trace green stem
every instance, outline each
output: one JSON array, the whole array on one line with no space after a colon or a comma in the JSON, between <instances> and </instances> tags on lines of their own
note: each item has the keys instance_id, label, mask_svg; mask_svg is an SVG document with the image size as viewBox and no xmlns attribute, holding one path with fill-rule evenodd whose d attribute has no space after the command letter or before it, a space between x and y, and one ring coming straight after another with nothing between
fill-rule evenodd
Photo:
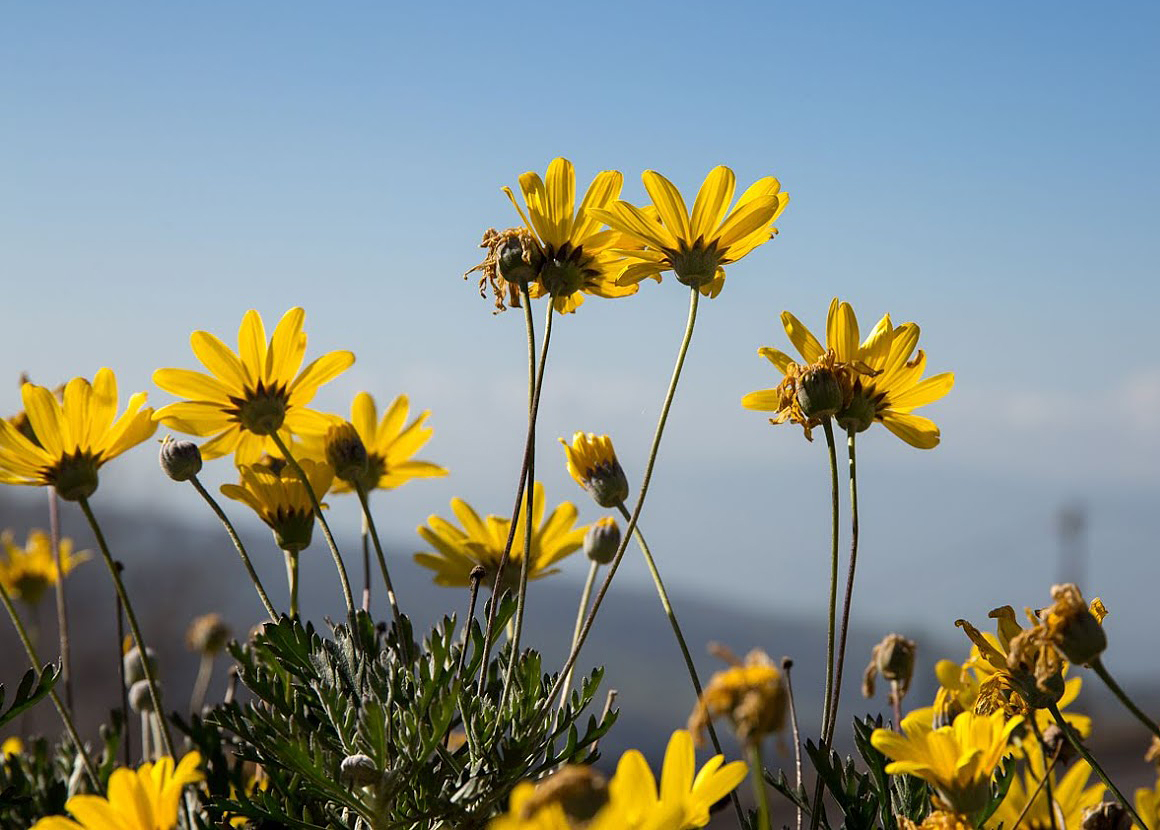
<instances>
[{"instance_id":1,"label":"green stem","mask_svg":"<svg viewBox=\"0 0 1160 830\"><path fill-rule=\"evenodd\" d=\"M1152 732L1155 737L1160 738L1160 727L1138 708L1109 673L1099 657L1089 665L1125 707Z\"/></svg>"},{"instance_id":2,"label":"green stem","mask_svg":"<svg viewBox=\"0 0 1160 830\"><path fill-rule=\"evenodd\" d=\"M212 674L214 658L211 654L203 654L199 662L199 666L191 695L190 712L196 715L200 715L205 699Z\"/></svg>"},{"instance_id":3,"label":"green stem","mask_svg":"<svg viewBox=\"0 0 1160 830\"><path fill-rule=\"evenodd\" d=\"M284 551L289 597L289 614L291 618L299 618L299 553L291 551Z\"/></svg>"},{"instance_id":4,"label":"green stem","mask_svg":"<svg viewBox=\"0 0 1160 830\"><path fill-rule=\"evenodd\" d=\"M758 809L757 828L761 830L771 830L770 815L768 796L764 782L764 764L760 745L760 741L753 741L748 748L751 769L750 770L754 793Z\"/></svg>"},{"instance_id":5,"label":"green stem","mask_svg":"<svg viewBox=\"0 0 1160 830\"><path fill-rule=\"evenodd\" d=\"M697 698L701 698L703 691L694 662L654 559L638 525L634 529L634 535L655 585L662 607L671 627L682 655ZM711 720L707 724L708 732L715 751L720 755L723 751ZM623 517L628 520L630 516L622 501L617 507Z\"/></svg>"},{"instance_id":6,"label":"green stem","mask_svg":"<svg viewBox=\"0 0 1160 830\"><path fill-rule=\"evenodd\" d=\"M628 521L628 525L586 619L579 638L572 648L558 679L533 720L533 725L544 718L563 686L563 679L574 666L605 596L624 556L626 549L635 529L647 495L661 440L694 329L699 297L698 289L692 288L688 318L668 388L661 409L634 509Z\"/></svg>"},{"instance_id":7,"label":"green stem","mask_svg":"<svg viewBox=\"0 0 1160 830\"><path fill-rule=\"evenodd\" d=\"M355 486L362 510L364 524L368 531L375 550L380 570L383 577L389 603L395 623L396 629L402 636L401 614L385 556L369 506L369 500L367 492L361 483L356 482ZM369 598L369 571L367 577L367 591L365 596ZM364 543L367 534L364 534Z\"/></svg>"},{"instance_id":8,"label":"green stem","mask_svg":"<svg viewBox=\"0 0 1160 830\"><path fill-rule=\"evenodd\" d=\"M53 687L49 695L63 722L70 739L76 747L95 793L103 792L92 760L80 738L69 710ZM43 667L4 583L0 580L0 597L16 629L19 638L34 669L39 672Z\"/></svg>"},{"instance_id":9,"label":"green stem","mask_svg":"<svg viewBox=\"0 0 1160 830\"><path fill-rule=\"evenodd\" d=\"M364 584L362 602L362 607L364 611L369 613L370 609L371 595L370 554L370 543L367 516L369 509L364 508L361 520L360 536L361 544Z\"/></svg>"},{"instance_id":10,"label":"green stem","mask_svg":"<svg viewBox=\"0 0 1160 830\"><path fill-rule=\"evenodd\" d=\"M825 743L832 744L840 703L840 695L843 678L843 672L857 559L859 536L859 521L856 464L855 431L848 430L848 451L851 512L851 545L841 619L836 666L836 674L831 705L831 714L828 732L825 736ZM896 707L900 707L900 700Z\"/></svg>"},{"instance_id":11,"label":"green stem","mask_svg":"<svg viewBox=\"0 0 1160 830\"><path fill-rule=\"evenodd\" d=\"M169 731L169 725L163 714L164 710L161 705L159 690L153 668L147 658L147 650L135 612L130 601L118 568L112 557L101 529L87 499L82 497L77 501L90 525L97 540L98 545L114 583L115 589L123 607L135 645L141 658L140 662L147 682L153 709L162 724L160 732L165 754L174 759L173 746Z\"/></svg>"},{"instance_id":12,"label":"green stem","mask_svg":"<svg viewBox=\"0 0 1160 830\"><path fill-rule=\"evenodd\" d=\"M581 593L571 644L573 648L578 640L591 596L600 563L594 560L590 564L589 571ZM560 698L560 709L565 707L571 686L572 673L570 670L567 678L566 676L563 692Z\"/></svg>"},{"instance_id":13,"label":"green stem","mask_svg":"<svg viewBox=\"0 0 1160 830\"><path fill-rule=\"evenodd\" d=\"M1132 817L1139 826L1148 830L1148 826L1138 815L1133 806L1119 790L1084 745L1078 735L1074 734L1072 727L1066 722L1056 703L1049 703L1046 707L1076 752L1088 763L1108 789L1112 791L1116 798Z\"/></svg>"},{"instance_id":14,"label":"green stem","mask_svg":"<svg viewBox=\"0 0 1160 830\"><path fill-rule=\"evenodd\" d=\"M59 502L55 488L48 487L50 537L54 564L57 574L55 589L62 676L65 693L65 701L70 710L73 705L71 662L68 615L65 588L65 573L62 565Z\"/></svg>"},{"instance_id":15,"label":"green stem","mask_svg":"<svg viewBox=\"0 0 1160 830\"><path fill-rule=\"evenodd\" d=\"M794 663L788 656L782 659L782 668L785 678L787 699L791 723L791 727L794 743L795 775L795 789L800 790L802 785L803 771L800 734L792 685L791 672ZM803 811L799 804L796 808L796 824L797 830L801 830L803 821Z\"/></svg>"},{"instance_id":16,"label":"green stem","mask_svg":"<svg viewBox=\"0 0 1160 830\"><path fill-rule=\"evenodd\" d=\"M204 487L195 475L190 477L189 481L218 517L235 547L264 607L272 621L278 621L278 616L256 572L241 540L229 519L212 496Z\"/></svg>"},{"instance_id":17,"label":"green stem","mask_svg":"<svg viewBox=\"0 0 1160 830\"><path fill-rule=\"evenodd\" d=\"M278 433L274 431L270 436L283 457L296 473L309 496L316 516L337 568L348 616L353 616L355 608L351 587L343 560L322 510L318 495L314 491L307 475Z\"/></svg>"},{"instance_id":18,"label":"green stem","mask_svg":"<svg viewBox=\"0 0 1160 830\"><path fill-rule=\"evenodd\" d=\"M130 709L126 679L124 652L125 635L124 630L124 616L122 606L119 597L115 597L116 635L116 649L121 709L124 732L123 736L124 762L126 767L131 767L131 723L129 715ZM147 759L143 755L142 762Z\"/></svg>"}]
</instances>

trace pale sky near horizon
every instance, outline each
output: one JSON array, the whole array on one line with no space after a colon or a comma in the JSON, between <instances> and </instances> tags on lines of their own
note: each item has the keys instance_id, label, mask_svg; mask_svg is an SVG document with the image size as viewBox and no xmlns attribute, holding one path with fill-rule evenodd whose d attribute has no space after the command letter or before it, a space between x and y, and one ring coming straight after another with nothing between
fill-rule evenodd
<instances>
[{"instance_id":1,"label":"pale sky near horizon","mask_svg":"<svg viewBox=\"0 0 1160 830\"><path fill-rule=\"evenodd\" d=\"M994 605L1042 605L1057 574L1056 512L1067 503L1087 506L1091 555L1085 591L1104 595L1110 630L1136 642L1153 627L1152 600L1140 586L1160 583L1155 511L1160 491L1160 357L1147 346L1160 298L1155 265L1160 7L1147 3L852 3L592 4L566 9L534 4L204 4L0 5L0 262L6 310L0 344L0 412L19 409L18 373L48 384L107 365L117 370L123 394L146 388L154 406L171 400L149 381L157 366L195 367L188 332L207 328L232 343L244 310L257 307L270 327L290 305L305 306L311 353L350 347L359 362L318 397L320 407L342 412L360 388L386 402L400 391L431 412L436 435L422 456L451 468L449 479L417 482L377 499L385 532L422 548L413 528L459 495L485 513L510 510L525 412L523 325L518 311L496 316L461 274L477 261L480 232L518 221L499 187L563 154L574 161L581 188L602 168L625 172L625 198L642 202L641 169L660 169L691 198L711 166L732 165L741 185L773 173L792 197L776 239L731 268L722 296L704 304L643 523L671 583L723 600L821 613L828 570L828 475L823 447L738 406L740 396L778 381L757 347L789 348L777 318L787 308L819 332L832 295L851 301L866 331L882 313L921 323L930 372L955 371L956 389L926 411L943 429L943 446L920 453L877 427L860 440L863 548L856 615L884 628L899 614L947 633L956 615L982 622ZM686 292L671 276L624 301L590 300L576 315L556 320L540 429L540 465L552 502L575 500L586 522L601 515L566 476L556 438L580 430L611 433L635 487L685 316ZM108 467L98 496L202 518L185 494L156 477L151 445ZM216 484L231 474L222 461L208 476ZM350 504L338 503L335 516L356 523ZM623 578L648 579L634 560Z\"/></svg>"}]
</instances>

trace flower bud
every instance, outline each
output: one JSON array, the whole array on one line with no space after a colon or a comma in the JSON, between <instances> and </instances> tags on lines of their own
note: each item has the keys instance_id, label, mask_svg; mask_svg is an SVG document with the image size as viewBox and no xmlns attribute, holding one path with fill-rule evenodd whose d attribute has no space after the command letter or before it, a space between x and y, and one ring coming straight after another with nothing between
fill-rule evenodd
<instances>
[{"instance_id":1,"label":"flower bud","mask_svg":"<svg viewBox=\"0 0 1160 830\"><path fill-rule=\"evenodd\" d=\"M826 366L816 365L808 368L799 376L797 388L797 401L804 415L810 419L822 420L836 414L843 406L843 392L834 371Z\"/></svg>"},{"instance_id":2,"label":"flower bud","mask_svg":"<svg viewBox=\"0 0 1160 830\"><path fill-rule=\"evenodd\" d=\"M123 655L123 666L125 683L128 687L145 679L145 670L142 664L138 648L132 647ZM151 670L155 675L158 667L155 653L152 648L147 648L145 653Z\"/></svg>"},{"instance_id":3,"label":"flower bud","mask_svg":"<svg viewBox=\"0 0 1160 830\"><path fill-rule=\"evenodd\" d=\"M504 280L519 286L526 286L537 279L543 266L543 255L535 244L528 245L518 237L510 236L504 242L497 254L497 263L498 273Z\"/></svg>"},{"instance_id":4,"label":"flower bud","mask_svg":"<svg viewBox=\"0 0 1160 830\"><path fill-rule=\"evenodd\" d=\"M583 546L585 555L592 561L599 564L606 565L612 561L620 545L622 537L618 524L614 517L604 517L591 525L585 534Z\"/></svg>"},{"instance_id":5,"label":"flower bud","mask_svg":"<svg viewBox=\"0 0 1160 830\"><path fill-rule=\"evenodd\" d=\"M1084 809L1081 827L1085 830L1131 830L1133 822L1129 813L1117 802L1105 802Z\"/></svg>"},{"instance_id":6,"label":"flower bud","mask_svg":"<svg viewBox=\"0 0 1160 830\"><path fill-rule=\"evenodd\" d=\"M231 631L220 615L215 612L195 618L191 623L186 633L186 643L188 648L203 655L210 656L217 654L223 649L230 637Z\"/></svg>"},{"instance_id":7,"label":"flower bud","mask_svg":"<svg viewBox=\"0 0 1160 830\"><path fill-rule=\"evenodd\" d=\"M628 481L617 457L609 436L591 433L575 432L570 446L561 437L560 442L565 448L568 469L574 480L590 493L598 505L605 508L617 507L627 498L629 489Z\"/></svg>"},{"instance_id":8,"label":"flower bud","mask_svg":"<svg viewBox=\"0 0 1160 830\"><path fill-rule=\"evenodd\" d=\"M160 465L165 473L172 479L179 482L186 481L194 477L201 471L203 464L200 450L194 442L186 440L175 440L168 436L162 441L159 453Z\"/></svg>"},{"instance_id":9,"label":"flower bud","mask_svg":"<svg viewBox=\"0 0 1160 830\"><path fill-rule=\"evenodd\" d=\"M874 695L875 681L876 675L880 673L884 679L898 684L899 697L906 695L913 675L916 649L915 642L892 632L873 648L870 661L863 680L863 695L868 698Z\"/></svg>"},{"instance_id":10,"label":"flower bud","mask_svg":"<svg viewBox=\"0 0 1160 830\"><path fill-rule=\"evenodd\" d=\"M1052 641L1067 660L1080 665L1091 665L1107 647L1107 638L1099 619L1093 614L1092 607L1102 616L1107 613L1099 599L1093 600L1091 609L1086 605L1078 588L1074 584L1054 585L1051 591L1054 603L1046 612L1045 625Z\"/></svg>"},{"instance_id":11,"label":"flower bud","mask_svg":"<svg viewBox=\"0 0 1160 830\"><path fill-rule=\"evenodd\" d=\"M129 687L128 694L128 698L130 706L135 712L153 712L153 704L148 681L144 680L138 680Z\"/></svg>"},{"instance_id":12,"label":"flower bud","mask_svg":"<svg viewBox=\"0 0 1160 830\"><path fill-rule=\"evenodd\" d=\"M364 484L368 468L368 454L361 437L354 426L347 422L330 427L326 435L325 448L327 460L334 469L336 477L354 486Z\"/></svg>"},{"instance_id":13,"label":"flower bud","mask_svg":"<svg viewBox=\"0 0 1160 830\"><path fill-rule=\"evenodd\" d=\"M345 757L340 764L340 775L342 779L349 782L353 785L360 787L374 784L381 779L381 774L372 759L366 755L361 753Z\"/></svg>"}]
</instances>

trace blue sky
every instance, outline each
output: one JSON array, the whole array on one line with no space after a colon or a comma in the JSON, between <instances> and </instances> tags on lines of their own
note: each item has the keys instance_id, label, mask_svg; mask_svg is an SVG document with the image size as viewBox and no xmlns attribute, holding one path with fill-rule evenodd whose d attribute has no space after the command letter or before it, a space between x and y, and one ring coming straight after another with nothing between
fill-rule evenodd
<instances>
[{"instance_id":1,"label":"blue sky","mask_svg":"<svg viewBox=\"0 0 1160 830\"><path fill-rule=\"evenodd\" d=\"M948 631L955 615L981 619L994 604L1042 604L1056 575L1055 511L1073 500L1088 506L1092 555L1088 593L1102 593L1124 638L1151 625L1150 599L1136 586L1160 579L1153 514L1160 491L1160 360L1147 346L1158 302L1154 232L1158 184L1157 7L1147 3L801 4L434 4L204 4L6 5L0 12L0 260L6 311L0 346L0 409L20 408L15 378L23 369L45 384L110 365L127 391L147 388L158 406L169 399L149 382L154 367L194 365L187 334L202 327L231 340L245 309L258 308L270 324L290 305L306 306L312 352L351 347L359 363L319 396L319 406L342 411L360 388L385 401L401 391L432 413L436 434L424 456L452 468L450 479L415 483L378 501L384 530L403 540L458 494L488 513L509 509L522 437L524 337L519 314L496 315L460 275L477 260L481 230L516 221L500 187L564 154L584 181L603 168L625 171L627 199L643 200L639 171L658 168L691 195L711 166L728 163L743 183L774 173L792 196L777 239L732 268L722 296L704 306L643 524L673 585L754 606L818 614L824 604L828 516L824 448L737 405L742 394L777 382L756 348L786 345L776 317L787 308L818 329L831 296L851 300L866 329L884 312L921 323L931 371L954 370L957 388L929 411L944 430L940 449L919 453L877 428L862 439L863 561L856 615L872 628L907 623ZM550 500L577 500L587 521L599 515L566 476L554 438L580 429L612 433L632 480L638 477L683 321L686 293L671 277L622 302L594 301L558 323L545 393L540 450ZM99 496L199 516L187 493L158 483L148 447L107 468ZM623 578L647 579L634 562ZM335 516L356 525L348 503Z\"/></svg>"}]
</instances>

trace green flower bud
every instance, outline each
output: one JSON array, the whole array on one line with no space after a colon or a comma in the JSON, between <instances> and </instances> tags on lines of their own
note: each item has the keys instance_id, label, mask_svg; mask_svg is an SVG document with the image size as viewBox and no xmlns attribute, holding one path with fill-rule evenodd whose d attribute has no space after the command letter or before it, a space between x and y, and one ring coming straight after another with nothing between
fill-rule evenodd
<instances>
[{"instance_id":1,"label":"green flower bud","mask_svg":"<svg viewBox=\"0 0 1160 830\"><path fill-rule=\"evenodd\" d=\"M146 712L153 712L153 705L149 687L148 681L144 680L140 680L133 683L128 690L128 698L130 706L134 711L139 713Z\"/></svg>"},{"instance_id":2,"label":"green flower bud","mask_svg":"<svg viewBox=\"0 0 1160 830\"><path fill-rule=\"evenodd\" d=\"M167 436L161 445L159 453L159 461L164 472L172 479L179 482L186 481L194 477L201 471L203 464L201 453L197 445L191 441L183 440L174 440Z\"/></svg>"},{"instance_id":3,"label":"green flower bud","mask_svg":"<svg viewBox=\"0 0 1160 830\"><path fill-rule=\"evenodd\" d=\"M805 416L810 419L821 420L835 415L843 406L843 393L837 378L832 369L822 366L814 366L806 369L799 378L796 392L797 400Z\"/></svg>"},{"instance_id":4,"label":"green flower bud","mask_svg":"<svg viewBox=\"0 0 1160 830\"><path fill-rule=\"evenodd\" d=\"M145 670L142 664L139 650L135 646L123 655L123 666L125 682L128 686L145 679ZM152 648L146 648L146 656L151 672L156 676L157 666L156 654Z\"/></svg>"},{"instance_id":5,"label":"green flower bud","mask_svg":"<svg viewBox=\"0 0 1160 830\"><path fill-rule=\"evenodd\" d=\"M604 565L609 564L613 559L620 545L622 537L621 531L614 517L605 517L592 524L585 533L583 547L585 555L592 561Z\"/></svg>"},{"instance_id":6,"label":"green flower bud","mask_svg":"<svg viewBox=\"0 0 1160 830\"><path fill-rule=\"evenodd\" d=\"M368 786L374 784L380 780L382 776L372 759L366 755L361 753L345 757L340 764L340 775L342 779L358 787Z\"/></svg>"}]
</instances>

